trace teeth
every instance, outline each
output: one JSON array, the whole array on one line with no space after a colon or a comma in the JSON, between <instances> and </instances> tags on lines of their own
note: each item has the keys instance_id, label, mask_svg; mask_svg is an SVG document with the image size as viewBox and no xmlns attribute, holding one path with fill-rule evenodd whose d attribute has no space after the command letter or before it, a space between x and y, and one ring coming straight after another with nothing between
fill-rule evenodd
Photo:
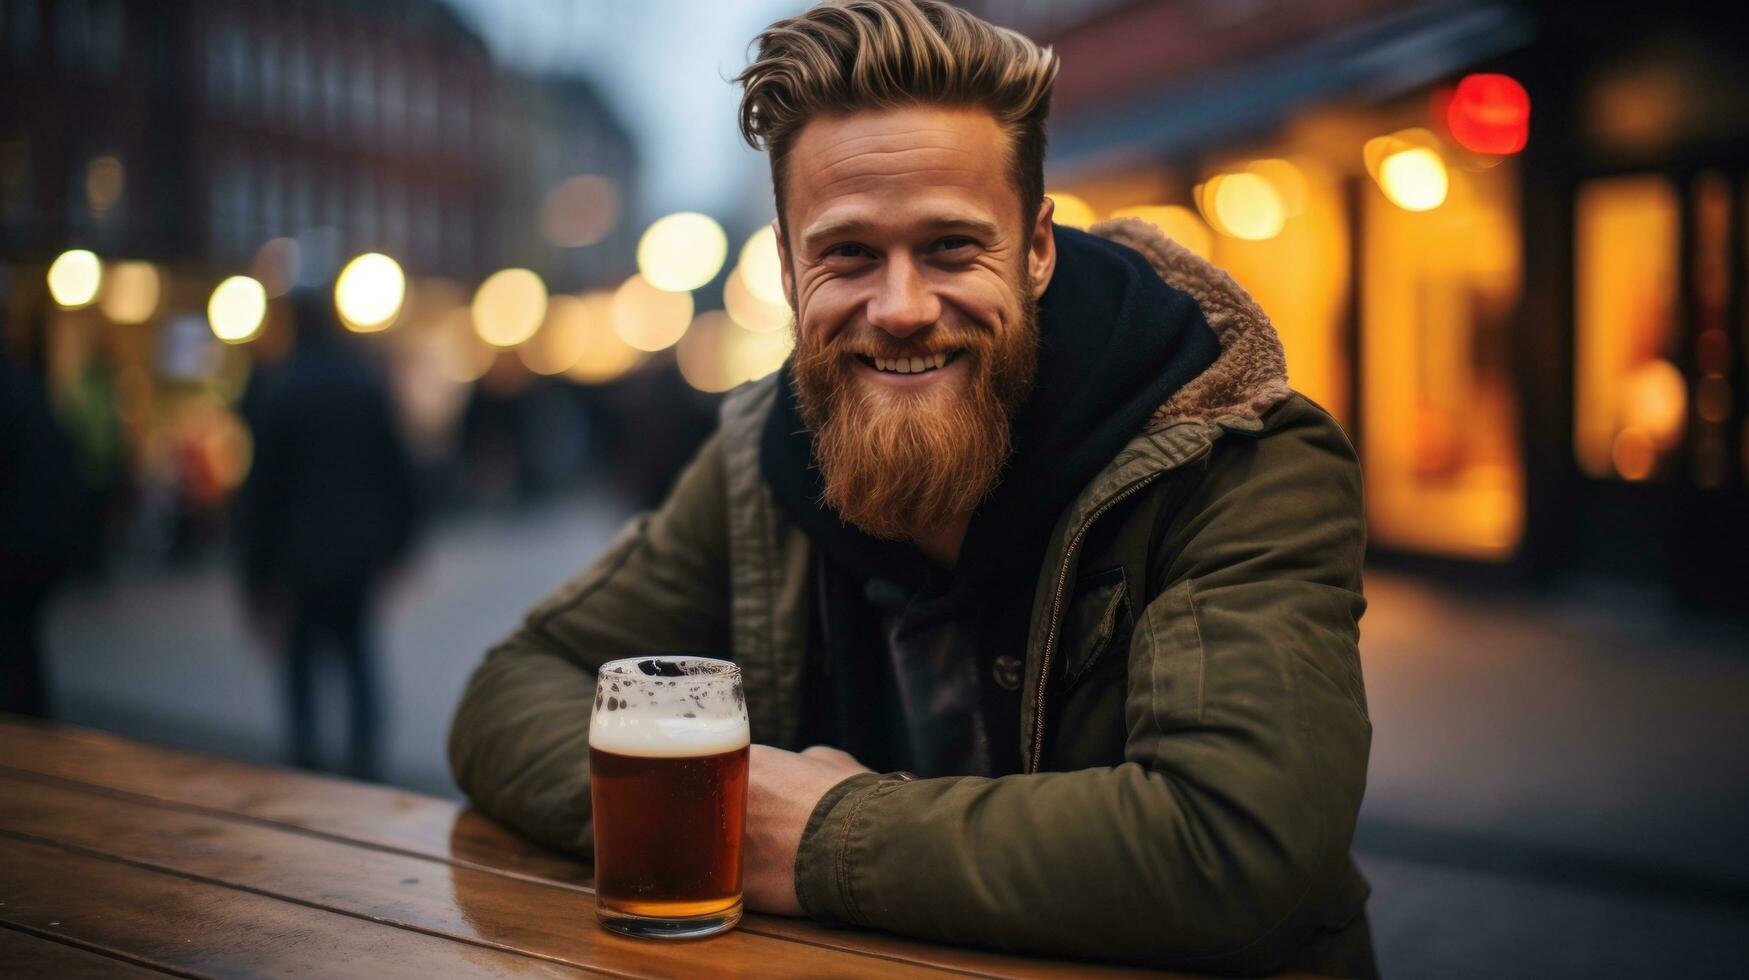
<instances>
[{"instance_id":1,"label":"teeth","mask_svg":"<svg viewBox=\"0 0 1749 980\"><path fill-rule=\"evenodd\" d=\"M876 357L870 358L878 370L886 372L905 374L919 373L929 370L934 370L945 366L951 355L945 351L925 357L910 357L890 358Z\"/></svg>"}]
</instances>

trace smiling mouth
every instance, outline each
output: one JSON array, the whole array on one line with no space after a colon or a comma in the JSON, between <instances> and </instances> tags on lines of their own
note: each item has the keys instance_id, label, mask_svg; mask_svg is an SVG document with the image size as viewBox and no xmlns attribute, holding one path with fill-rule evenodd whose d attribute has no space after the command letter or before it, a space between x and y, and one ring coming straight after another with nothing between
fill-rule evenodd
<instances>
[{"instance_id":1,"label":"smiling mouth","mask_svg":"<svg viewBox=\"0 0 1749 980\"><path fill-rule=\"evenodd\" d=\"M920 374L940 369L956 360L963 351L955 349L926 356L896 357L897 358L875 357L859 354L854 355L861 363L878 371L899 374Z\"/></svg>"}]
</instances>

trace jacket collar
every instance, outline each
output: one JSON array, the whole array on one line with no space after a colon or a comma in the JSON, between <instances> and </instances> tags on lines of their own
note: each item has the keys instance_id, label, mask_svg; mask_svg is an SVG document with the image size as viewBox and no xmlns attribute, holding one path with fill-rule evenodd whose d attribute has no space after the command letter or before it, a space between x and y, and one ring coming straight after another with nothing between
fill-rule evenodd
<instances>
[{"instance_id":1,"label":"jacket collar","mask_svg":"<svg viewBox=\"0 0 1749 980\"><path fill-rule=\"evenodd\" d=\"M1244 429L1256 428L1268 410L1288 397L1286 362L1279 336L1256 301L1225 272L1139 219L1124 218L1093 225L1090 232L1129 247L1144 255L1167 284L1192 296L1199 303L1208 324L1216 334L1223 351L1210 367L1163 402L1146 427L1148 433L1157 433L1178 422L1197 421Z\"/></svg>"}]
</instances>

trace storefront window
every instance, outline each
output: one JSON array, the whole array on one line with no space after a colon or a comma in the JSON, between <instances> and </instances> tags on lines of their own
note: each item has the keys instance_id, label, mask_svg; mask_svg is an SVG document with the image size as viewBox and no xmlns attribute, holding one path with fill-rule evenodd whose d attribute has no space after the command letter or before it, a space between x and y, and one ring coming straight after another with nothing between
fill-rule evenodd
<instances>
[{"instance_id":1,"label":"storefront window","mask_svg":"<svg viewBox=\"0 0 1749 980\"><path fill-rule=\"evenodd\" d=\"M1244 178L1263 177L1280 190L1283 215L1260 238L1220 232L1213 236L1212 259L1257 299L1282 338L1291 386L1328 410L1340 423L1349 424L1349 359L1342 340L1349 293L1349 234L1339 176L1311 158L1258 160L1230 170ZM1244 204L1244 199L1227 193L1222 204ZM1235 217L1270 217L1240 214Z\"/></svg>"},{"instance_id":2,"label":"storefront window","mask_svg":"<svg viewBox=\"0 0 1749 980\"><path fill-rule=\"evenodd\" d=\"M1675 306L1680 219L1678 196L1672 183L1656 175L1595 180L1581 187L1576 201L1575 300L1575 388L1574 449L1579 467L1589 476L1637 481L1659 477L1684 433L1688 396L1686 380L1674 360L1677 350Z\"/></svg>"},{"instance_id":3,"label":"storefront window","mask_svg":"<svg viewBox=\"0 0 1749 980\"><path fill-rule=\"evenodd\" d=\"M1363 447L1372 537L1392 548L1483 560L1510 559L1522 533L1524 493L1517 400L1510 369L1508 333L1521 282L1515 164L1509 160L1479 173L1450 166L1442 200L1407 199L1392 173L1384 183L1400 192L1391 198L1376 181L1366 184L1363 201L1361 310Z\"/></svg>"}]
</instances>

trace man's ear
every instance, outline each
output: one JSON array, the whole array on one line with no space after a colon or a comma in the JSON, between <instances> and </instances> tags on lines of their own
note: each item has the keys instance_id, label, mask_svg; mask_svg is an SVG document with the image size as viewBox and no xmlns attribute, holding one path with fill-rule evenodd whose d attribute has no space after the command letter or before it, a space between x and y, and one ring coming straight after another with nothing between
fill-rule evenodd
<instances>
[{"instance_id":1,"label":"man's ear","mask_svg":"<svg viewBox=\"0 0 1749 980\"><path fill-rule=\"evenodd\" d=\"M779 256L781 281L784 293L793 314L796 308L794 279L788 247L781 221L774 218L771 224L773 230Z\"/></svg>"},{"instance_id":2,"label":"man's ear","mask_svg":"<svg viewBox=\"0 0 1749 980\"><path fill-rule=\"evenodd\" d=\"M1044 196L1029 238L1027 258L1034 300L1038 300L1049 285L1054 274L1057 256L1052 221L1054 210L1054 200Z\"/></svg>"}]
</instances>

